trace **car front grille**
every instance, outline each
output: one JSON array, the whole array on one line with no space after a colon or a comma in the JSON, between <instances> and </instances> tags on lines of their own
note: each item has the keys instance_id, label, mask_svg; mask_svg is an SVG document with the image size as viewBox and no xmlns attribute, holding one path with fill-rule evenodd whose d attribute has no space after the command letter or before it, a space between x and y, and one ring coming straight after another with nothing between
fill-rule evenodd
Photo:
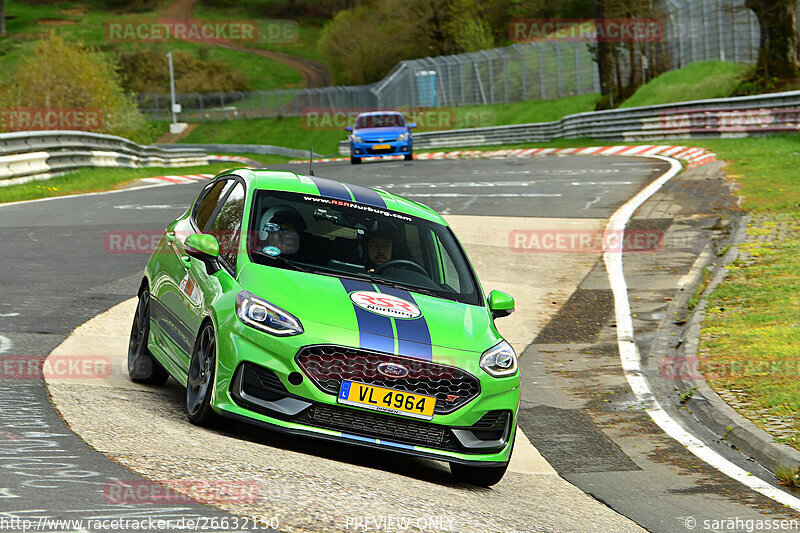
<instances>
[{"instance_id":1,"label":"car front grille","mask_svg":"<svg viewBox=\"0 0 800 533\"><path fill-rule=\"evenodd\" d=\"M298 365L320 390L337 396L343 379L387 388L436 397L435 414L444 414L456 411L480 394L480 383L476 377L458 368L442 365L428 361L344 347L323 345L308 347L300 351L296 358ZM379 371L379 366L386 363L404 366L409 371L406 377L389 377Z\"/></svg>"},{"instance_id":2,"label":"car front grille","mask_svg":"<svg viewBox=\"0 0 800 533\"><path fill-rule=\"evenodd\" d=\"M332 406L317 403L302 413L295 421L359 436L382 439L401 444L425 446L430 448L457 451L462 451L448 427L439 425L352 409Z\"/></svg>"}]
</instances>

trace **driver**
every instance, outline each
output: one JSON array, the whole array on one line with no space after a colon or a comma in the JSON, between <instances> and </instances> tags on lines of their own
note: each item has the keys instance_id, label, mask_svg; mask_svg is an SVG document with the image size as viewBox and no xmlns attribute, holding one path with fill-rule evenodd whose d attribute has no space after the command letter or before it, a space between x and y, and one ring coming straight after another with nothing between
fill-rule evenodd
<instances>
[{"instance_id":1,"label":"driver","mask_svg":"<svg viewBox=\"0 0 800 533\"><path fill-rule=\"evenodd\" d=\"M379 266L391 260L396 238L393 227L385 223L378 226L376 230L367 233L365 240L367 255L367 272L372 273Z\"/></svg>"}]
</instances>

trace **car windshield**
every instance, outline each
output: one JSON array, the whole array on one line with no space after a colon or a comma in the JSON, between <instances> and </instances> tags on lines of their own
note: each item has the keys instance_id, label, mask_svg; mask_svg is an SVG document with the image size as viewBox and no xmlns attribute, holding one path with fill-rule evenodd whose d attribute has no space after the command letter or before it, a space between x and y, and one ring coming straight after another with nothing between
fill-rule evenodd
<instances>
[{"instance_id":1,"label":"car windshield","mask_svg":"<svg viewBox=\"0 0 800 533\"><path fill-rule=\"evenodd\" d=\"M385 114L362 115L357 118L355 126L356 129L392 127L401 127L405 126L405 122L403 116L395 113Z\"/></svg>"},{"instance_id":2,"label":"car windshield","mask_svg":"<svg viewBox=\"0 0 800 533\"><path fill-rule=\"evenodd\" d=\"M474 305L481 305L481 299L474 274L452 232L445 226L416 217L367 205L303 194L264 190L256 190L248 233L248 252L252 262L273 267L309 271L322 275L362 279Z\"/></svg>"}]
</instances>

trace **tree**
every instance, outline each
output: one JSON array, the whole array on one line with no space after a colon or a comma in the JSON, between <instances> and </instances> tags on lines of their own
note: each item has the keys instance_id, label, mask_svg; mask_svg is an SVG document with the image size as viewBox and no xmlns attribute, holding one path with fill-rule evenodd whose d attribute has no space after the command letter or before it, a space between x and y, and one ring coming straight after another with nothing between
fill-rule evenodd
<instances>
[{"instance_id":1,"label":"tree","mask_svg":"<svg viewBox=\"0 0 800 533\"><path fill-rule=\"evenodd\" d=\"M47 110L72 109L101 112L102 118L93 130L135 139L145 126L144 120L138 109L134 100L121 89L115 65L99 52L78 43L68 42L51 31L48 37L40 40L31 54L20 61L8 84L0 94L3 100L0 106L7 109L22 108L34 108Z\"/></svg>"},{"instance_id":2,"label":"tree","mask_svg":"<svg viewBox=\"0 0 800 533\"><path fill-rule=\"evenodd\" d=\"M758 20L761 34L759 56L757 67L757 74L763 79L773 78L786 79L797 77L800 72L800 61L796 14L797 0L746 0L745 5L754 12Z\"/></svg>"},{"instance_id":3,"label":"tree","mask_svg":"<svg viewBox=\"0 0 800 533\"><path fill-rule=\"evenodd\" d=\"M5 9L4 0L0 0L0 37L6 36L5 13Z\"/></svg>"},{"instance_id":4,"label":"tree","mask_svg":"<svg viewBox=\"0 0 800 533\"><path fill-rule=\"evenodd\" d=\"M614 56L613 43L600 39L594 47L594 52L595 60L598 66L601 94L601 100L598 104L598 109L614 107L618 90L615 78L615 69L616 69ZM608 9L607 0L595 0L595 23L599 26L603 20L607 18Z\"/></svg>"}]
</instances>

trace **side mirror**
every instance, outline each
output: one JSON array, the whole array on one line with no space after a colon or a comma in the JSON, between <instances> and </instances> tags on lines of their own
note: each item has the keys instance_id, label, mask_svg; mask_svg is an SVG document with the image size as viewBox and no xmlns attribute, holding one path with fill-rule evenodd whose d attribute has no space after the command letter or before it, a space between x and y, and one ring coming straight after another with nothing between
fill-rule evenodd
<instances>
[{"instance_id":1,"label":"side mirror","mask_svg":"<svg viewBox=\"0 0 800 533\"><path fill-rule=\"evenodd\" d=\"M418 127L419 126L415 123L410 123L406 125L410 129Z\"/></svg>"},{"instance_id":2,"label":"side mirror","mask_svg":"<svg viewBox=\"0 0 800 533\"><path fill-rule=\"evenodd\" d=\"M219 256L219 245L217 240L213 235L205 234L191 234L184 240L184 248L187 255L194 257L202 261L206 266L206 270L209 275L213 274L220 268L217 260Z\"/></svg>"},{"instance_id":3,"label":"side mirror","mask_svg":"<svg viewBox=\"0 0 800 533\"><path fill-rule=\"evenodd\" d=\"M353 127L349 126L347 126L343 129L348 132L352 132L353 131Z\"/></svg>"},{"instance_id":4,"label":"side mirror","mask_svg":"<svg viewBox=\"0 0 800 533\"><path fill-rule=\"evenodd\" d=\"M487 302L493 318L501 318L510 315L515 309L515 303L513 297L501 291L493 290L488 295Z\"/></svg>"}]
</instances>

